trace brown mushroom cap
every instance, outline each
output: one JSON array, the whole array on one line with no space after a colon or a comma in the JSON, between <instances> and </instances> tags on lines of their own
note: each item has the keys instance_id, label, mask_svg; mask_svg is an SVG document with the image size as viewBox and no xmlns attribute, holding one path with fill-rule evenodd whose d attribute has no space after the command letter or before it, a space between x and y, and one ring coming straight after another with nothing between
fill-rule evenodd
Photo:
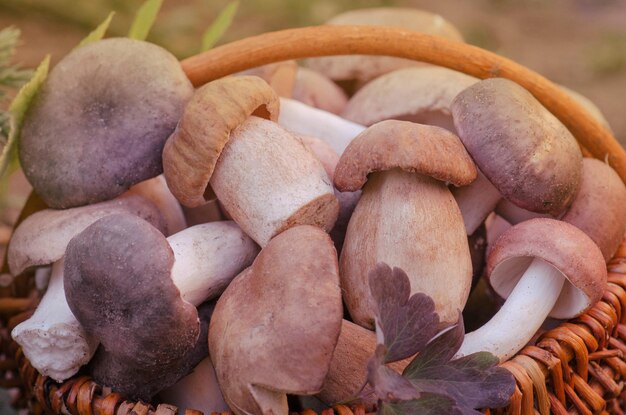
<instances>
[{"instance_id":1,"label":"brown mushroom cap","mask_svg":"<svg viewBox=\"0 0 626 415\"><path fill-rule=\"evenodd\" d=\"M557 216L571 204L579 187L582 167L582 155L577 142L564 125L548 111L527 91L513 82L502 78L495 78L482 81L466 89L455 98L452 104L454 123L460 138L479 168L504 197L525 209Z\"/></svg>"},{"instance_id":2,"label":"brown mushroom cap","mask_svg":"<svg viewBox=\"0 0 626 415\"><path fill-rule=\"evenodd\" d=\"M77 48L60 61L51 72L25 118L19 145L20 160L25 174L37 193L52 208L68 208L112 199L137 183L162 173L161 153L167 138L174 130L187 100L192 96L193 88L175 57L163 48L146 42L124 38L110 38Z\"/></svg>"},{"instance_id":3,"label":"brown mushroom cap","mask_svg":"<svg viewBox=\"0 0 626 415\"><path fill-rule=\"evenodd\" d=\"M217 303L209 328L209 350L225 400L235 413L263 413L288 414L286 393L311 394L318 392L323 384L341 328L342 310L336 251L328 235L318 228L306 225L291 228L272 239L261 252L251 267L244 271L231 283Z\"/></svg>"},{"instance_id":4,"label":"brown mushroom cap","mask_svg":"<svg viewBox=\"0 0 626 415\"><path fill-rule=\"evenodd\" d=\"M507 298L528 266L536 258L543 259L561 272L570 283L564 285L559 298L550 315L556 318L572 318L580 314L600 300L606 288L607 274L605 262L599 248L584 232L570 224L552 219L540 218L526 221L512 227L503 233L490 250L487 262L487 275L494 290L501 296Z\"/></svg>"},{"instance_id":5,"label":"brown mushroom cap","mask_svg":"<svg viewBox=\"0 0 626 415\"><path fill-rule=\"evenodd\" d=\"M409 172L421 173L445 182L450 182L457 186L467 185L476 178L476 169L470 157L456 135L440 127L423 125L405 121L387 120L375 124L367 129L353 140L346 149L337 166L334 179L335 186L341 191L357 191L365 184L369 173L399 168Z\"/></svg>"},{"instance_id":6,"label":"brown mushroom cap","mask_svg":"<svg viewBox=\"0 0 626 415\"><path fill-rule=\"evenodd\" d=\"M174 284L171 277L174 255L165 237L146 221L130 214L118 214L105 217L95 222L70 241L65 254L64 282L66 298L72 312L90 335L98 339L107 352L126 362L133 361L138 366L163 366L178 360L194 347L199 331L198 315L195 307L181 299L179 291Z\"/></svg>"},{"instance_id":7,"label":"brown mushroom cap","mask_svg":"<svg viewBox=\"0 0 626 415\"><path fill-rule=\"evenodd\" d=\"M297 71L296 78L291 98L316 108L336 114L341 114L344 110L348 101L347 95L340 87L327 77L317 72L307 68L301 67Z\"/></svg>"},{"instance_id":8,"label":"brown mushroom cap","mask_svg":"<svg viewBox=\"0 0 626 415\"><path fill-rule=\"evenodd\" d=\"M219 157L229 139L231 131L241 125L252 115L276 121L278 116L279 103L278 96L266 82L260 78L252 76L240 76L221 79L210 83L198 89L185 108L178 127L168 140L163 151L163 165L165 177L172 192L181 203L188 207L196 207L206 203L205 192Z\"/></svg>"},{"instance_id":9,"label":"brown mushroom cap","mask_svg":"<svg viewBox=\"0 0 626 415\"><path fill-rule=\"evenodd\" d=\"M383 75L373 80L360 89L349 101L342 115L344 118L363 125L370 125L386 119L397 119L438 126L454 131L454 127L450 107L453 100L460 92L479 81L478 79L460 72L437 66L422 66L400 69Z\"/></svg>"},{"instance_id":10,"label":"brown mushroom cap","mask_svg":"<svg viewBox=\"0 0 626 415\"><path fill-rule=\"evenodd\" d=\"M371 25L394 26L439 36L458 41L463 41L462 35L452 24L439 15L420 10L408 8L397 8L374 8L353 10L342 13L327 21L326 24L335 25ZM410 60L390 57L354 55L349 56L327 57L307 60L307 66L334 80L356 80L364 82L383 74L402 67L419 65L419 63Z\"/></svg>"},{"instance_id":11,"label":"brown mushroom cap","mask_svg":"<svg viewBox=\"0 0 626 415\"><path fill-rule=\"evenodd\" d=\"M615 171L607 164L597 159L585 158L583 162L583 169L581 185L577 195L569 210L561 219L583 230L598 246L607 262L611 259L621 243L626 225L626 187Z\"/></svg>"}]
</instances>

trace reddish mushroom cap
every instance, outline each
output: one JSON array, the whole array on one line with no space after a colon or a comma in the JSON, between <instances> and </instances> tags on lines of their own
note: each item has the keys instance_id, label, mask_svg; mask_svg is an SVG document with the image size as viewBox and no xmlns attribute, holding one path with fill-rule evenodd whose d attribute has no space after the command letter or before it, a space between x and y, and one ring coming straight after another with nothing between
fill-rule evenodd
<instances>
[{"instance_id":1,"label":"reddish mushroom cap","mask_svg":"<svg viewBox=\"0 0 626 415\"><path fill-rule=\"evenodd\" d=\"M365 184L369 173L397 168L430 176L441 181L450 182L457 186L467 185L476 178L476 168L469 155L456 135L442 128L403 121L387 120L375 124L367 129L353 140L343 154L336 168L334 180L336 187L341 191L357 191Z\"/></svg>"},{"instance_id":2,"label":"reddish mushroom cap","mask_svg":"<svg viewBox=\"0 0 626 415\"><path fill-rule=\"evenodd\" d=\"M341 328L342 311L336 251L328 235L317 227L305 225L291 228L272 239L261 252L251 267L239 275L229 286L217 303L209 328L209 350L225 400L236 413L287 413L286 393L299 394L312 394L321 390Z\"/></svg>"},{"instance_id":3,"label":"reddish mushroom cap","mask_svg":"<svg viewBox=\"0 0 626 415\"><path fill-rule=\"evenodd\" d=\"M491 249L487 262L487 275L494 290L502 297L508 297L525 270L535 257L542 259L560 271L570 283L565 284L558 300L550 315L556 318L572 318L582 313L601 299L606 288L607 276L606 266L601 251L584 232L570 224L552 219L539 218L526 221L510 228L502 234Z\"/></svg>"},{"instance_id":4,"label":"reddish mushroom cap","mask_svg":"<svg viewBox=\"0 0 626 415\"><path fill-rule=\"evenodd\" d=\"M512 81L501 78L491 78L477 83L457 95L452 104L452 112L456 129L463 143L482 172L503 196L520 207L536 212L547 213L557 216L571 204L579 187L582 167L582 156L578 143L564 125L548 111L527 91Z\"/></svg>"}]
</instances>

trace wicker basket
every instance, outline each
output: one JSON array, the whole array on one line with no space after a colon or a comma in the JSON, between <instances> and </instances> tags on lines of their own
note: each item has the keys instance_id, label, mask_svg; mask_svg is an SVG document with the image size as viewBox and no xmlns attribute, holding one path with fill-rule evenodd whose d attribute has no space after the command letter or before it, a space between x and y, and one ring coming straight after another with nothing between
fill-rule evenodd
<instances>
[{"instance_id":1,"label":"wicker basket","mask_svg":"<svg viewBox=\"0 0 626 415\"><path fill-rule=\"evenodd\" d=\"M476 47L402 29L384 27L322 26L274 32L238 41L182 61L186 74L196 86L232 73L269 63L306 57L348 54L390 55L428 62L463 72L479 78L498 77L509 78L527 89L549 110L567 126L579 142L585 154L608 161L626 182L626 153L612 135L558 87L539 75L511 61ZM512 359L503 364L517 379L517 387L508 408L491 411L487 408L486 413L530 414L624 414L625 395L623 380L626 376L626 314L621 312L626 309L626 238L608 266L608 288L601 301L585 314L543 334L534 346L527 346ZM3 322L0 346L5 357L0 362L0 388L20 387L26 392L17 398L16 406L23 406L29 400L31 413L61 414L65 407L72 415L177 414L177 408L163 403L156 408L143 403L129 402L117 393L103 394L102 388L87 377L75 377L61 384L39 374L31 365L9 335L11 329L30 316L38 300L30 278L21 277L0 288L0 314ZM326 414L365 414L365 408L338 406L321 413ZM44 206L32 195L22 213L21 219ZM184 413L202 415L197 410ZM312 415L316 413L308 410L301 414Z\"/></svg>"}]
</instances>

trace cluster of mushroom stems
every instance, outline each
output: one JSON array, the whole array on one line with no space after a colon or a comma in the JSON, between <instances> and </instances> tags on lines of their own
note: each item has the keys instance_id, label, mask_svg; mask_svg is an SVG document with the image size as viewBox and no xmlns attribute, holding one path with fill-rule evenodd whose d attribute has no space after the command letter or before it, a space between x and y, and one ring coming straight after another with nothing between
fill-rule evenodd
<instances>
[{"instance_id":1,"label":"cluster of mushroom stems","mask_svg":"<svg viewBox=\"0 0 626 415\"><path fill-rule=\"evenodd\" d=\"M365 382L366 365L376 346L374 305L366 277L378 262L405 270L413 293L423 292L432 297L442 322L453 323L468 299L474 278L484 273L471 256L486 260L484 274L497 294L508 299L489 323L466 336L458 356L486 350L506 361L528 343L548 316L565 320L579 315L600 299L606 286L606 262L615 253L626 227L626 188L611 167L596 159L584 159L574 136L527 91L507 79L480 80L448 69L393 58L341 57L311 59L305 68L285 61L214 81L194 90L174 57L157 46L128 39L107 39L76 49L53 69L26 120L19 151L26 176L49 208L31 215L16 228L7 251L12 275L51 266L48 288L33 316L11 332L34 368L60 383L80 371L127 397L149 401L156 396L177 406L209 412L229 408L236 413L288 413L287 395L315 395L327 405L355 397ZM457 30L439 17L423 12L378 10L347 13L328 23L420 24L416 29L463 41ZM74 86L106 63L111 78L124 72L123 104L109 91L96 86L86 92ZM468 240L496 212L513 222L486 250L473 252ZM48 137L66 141L51 147ZM343 303L351 318L343 320Z\"/></svg>"}]
</instances>

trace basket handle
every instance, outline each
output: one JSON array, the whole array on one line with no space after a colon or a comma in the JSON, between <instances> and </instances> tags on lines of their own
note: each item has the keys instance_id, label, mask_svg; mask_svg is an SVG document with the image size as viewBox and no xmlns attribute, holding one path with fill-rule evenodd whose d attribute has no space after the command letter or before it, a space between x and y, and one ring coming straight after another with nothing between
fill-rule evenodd
<instances>
[{"instance_id":1,"label":"basket handle","mask_svg":"<svg viewBox=\"0 0 626 415\"><path fill-rule=\"evenodd\" d=\"M463 43L395 27L371 26L314 26L267 33L233 42L183 60L182 66L192 83L196 86L244 70L270 63L299 58L350 54L385 55L405 58L426 62L459 71L481 79L496 77L509 78L529 91L568 128L582 146L596 158L607 161L626 183L626 152L611 133L597 121L579 104L560 88L539 74L515 62L483 49Z\"/></svg>"}]
</instances>

